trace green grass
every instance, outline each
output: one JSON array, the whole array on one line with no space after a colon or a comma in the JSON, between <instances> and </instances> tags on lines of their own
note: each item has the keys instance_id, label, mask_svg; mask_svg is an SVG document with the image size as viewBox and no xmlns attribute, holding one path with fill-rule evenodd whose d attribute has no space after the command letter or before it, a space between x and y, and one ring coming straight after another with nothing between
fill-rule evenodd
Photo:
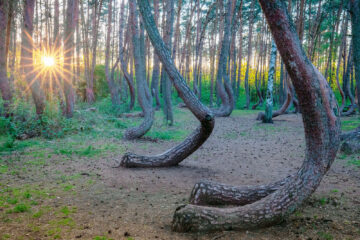
<instances>
[{"instance_id":1,"label":"green grass","mask_svg":"<svg viewBox=\"0 0 360 240\"><path fill-rule=\"evenodd\" d=\"M341 123L341 125L342 131L350 131L354 129L355 129L360 126L360 117L349 117L345 118L342 118Z\"/></svg>"}]
</instances>

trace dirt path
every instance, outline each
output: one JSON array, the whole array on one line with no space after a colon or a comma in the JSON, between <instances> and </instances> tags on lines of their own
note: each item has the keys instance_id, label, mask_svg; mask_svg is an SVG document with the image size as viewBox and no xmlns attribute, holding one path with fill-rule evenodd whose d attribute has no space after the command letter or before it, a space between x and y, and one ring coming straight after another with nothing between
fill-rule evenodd
<instances>
[{"instance_id":1,"label":"dirt path","mask_svg":"<svg viewBox=\"0 0 360 240\"><path fill-rule=\"evenodd\" d=\"M170 228L174 210L181 204L186 204L193 185L202 179L237 185L249 185L266 183L280 179L294 172L302 163L305 148L301 115L287 115L279 117L272 126L253 121L257 113L247 114L237 110L231 117L217 119L216 127L213 134L203 147L177 167L164 169L134 169L112 168L126 150L144 154L156 154L176 144L173 140L123 142L121 139L82 138L82 143L70 136L65 139L43 142L37 147L22 151L4 155L3 172L0 176L0 236L4 239L193 239L360 239L360 169L356 165L360 160L360 156L346 156L340 153L331 169L311 199L287 221L280 225L265 229L240 232L220 232L208 234L187 234L173 233ZM186 132L194 129L197 123L186 110L179 110L179 114L187 116L182 126ZM72 151L77 143L94 147L78 151ZM28 208L23 211L17 209L21 202ZM16 203L10 201L16 197ZM59 145L66 146L59 150ZM31 196L26 198L28 192Z\"/></svg>"}]
</instances>

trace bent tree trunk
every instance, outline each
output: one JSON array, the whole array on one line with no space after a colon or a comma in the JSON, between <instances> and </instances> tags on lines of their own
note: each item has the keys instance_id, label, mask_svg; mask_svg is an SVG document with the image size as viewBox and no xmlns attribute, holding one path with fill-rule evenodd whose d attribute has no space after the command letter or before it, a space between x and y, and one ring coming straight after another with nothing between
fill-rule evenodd
<instances>
[{"instance_id":1,"label":"bent tree trunk","mask_svg":"<svg viewBox=\"0 0 360 240\"><path fill-rule=\"evenodd\" d=\"M135 0L131 0L129 3L130 9L130 15L133 46L133 50L135 65L135 73L137 84L138 101L143 111L144 115L144 120L139 126L128 129L124 135L124 139L131 140L142 137L144 135L150 130L154 120L154 110L152 107L152 99L151 94L147 94L146 91L148 91L146 81L145 56L145 45L143 31L140 35L138 27L138 12L137 12Z\"/></svg>"},{"instance_id":2,"label":"bent tree trunk","mask_svg":"<svg viewBox=\"0 0 360 240\"><path fill-rule=\"evenodd\" d=\"M215 124L215 121L211 111L197 99L197 96L192 92L179 72L176 68L170 52L163 41L160 35L153 18L148 0L137 0L142 17L143 22L153 46L169 77L176 89L179 95L190 110L196 117L200 121L201 125L179 145L172 148L162 154L150 157L127 153L123 157L120 165L126 167L162 167L175 166L198 149L207 139L211 134Z\"/></svg>"},{"instance_id":3,"label":"bent tree trunk","mask_svg":"<svg viewBox=\"0 0 360 240\"><path fill-rule=\"evenodd\" d=\"M285 3L280 0L259 0L277 46L288 72L292 79L300 102L305 130L306 148L305 159L301 167L296 173L277 183L272 193L273 185L251 187L241 189L247 201L236 207L230 208L221 208L200 206L191 204L177 209L174 215L172 226L174 231L198 231L243 229L265 227L279 222L292 213L315 191L334 160L339 146L340 121L338 117L339 113L335 98L325 79L306 56L302 48L293 23L287 12ZM220 194L215 183L202 191L201 187L196 191L195 198L205 192L209 195L218 194L225 196L233 188L223 188ZM252 197L255 191L258 197Z\"/></svg>"},{"instance_id":4,"label":"bent tree trunk","mask_svg":"<svg viewBox=\"0 0 360 240\"><path fill-rule=\"evenodd\" d=\"M6 52L5 54L6 49L3 46L5 46L6 36L6 31L5 31L7 24L8 20L6 19L8 18L9 4L7 1L1 1L0 4L0 29L4 29L0 33L0 47L1 45L0 54L0 89L1 93L4 103L3 102L4 111L5 115L8 115L9 111L9 106L11 102L12 98L12 94L10 86L8 77L7 77L6 56Z\"/></svg>"},{"instance_id":5,"label":"bent tree trunk","mask_svg":"<svg viewBox=\"0 0 360 240\"><path fill-rule=\"evenodd\" d=\"M217 93L220 97L222 102L220 108L213 110L215 116L220 117L226 117L231 114L234 107L234 96L233 91L230 84L229 75L227 72L227 64L229 55L231 30L230 28L232 15L232 8L233 0L228 0L225 21L224 35L222 41L220 55L218 65L217 79L216 80Z\"/></svg>"}]
</instances>

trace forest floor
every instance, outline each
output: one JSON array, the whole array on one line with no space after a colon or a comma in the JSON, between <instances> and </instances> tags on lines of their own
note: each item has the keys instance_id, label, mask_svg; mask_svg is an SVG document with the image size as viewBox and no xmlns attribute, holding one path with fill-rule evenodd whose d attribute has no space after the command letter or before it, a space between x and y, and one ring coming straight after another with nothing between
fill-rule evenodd
<instances>
[{"instance_id":1,"label":"forest floor","mask_svg":"<svg viewBox=\"0 0 360 240\"><path fill-rule=\"evenodd\" d=\"M187 109L175 109L175 126L165 128L161 112L157 112L155 125L145 139L134 141L122 141L121 137L126 127L133 126L139 123L142 119L123 119L84 110L77 111L79 133L52 140L37 138L15 142L11 148L1 147L0 152L0 239L95 239L99 240L116 239L300 239L360 239L360 155L347 156L339 152L337 158L315 193L298 211L282 224L263 229L238 232L234 231L218 232L208 234L188 233L175 233L171 231L171 223L174 211L179 205L186 204L192 188L198 181L203 179L236 185L258 185L278 180L296 171L302 163L305 149L303 128L301 115L290 114L278 117L273 124L265 125L255 120L258 111L235 110L231 117L216 119L216 126L212 135L202 147L177 167L160 169L134 169L114 168L124 153L130 151L142 154L157 154L177 144L199 124ZM360 124L360 116L342 118L343 130L350 130Z\"/></svg>"}]
</instances>

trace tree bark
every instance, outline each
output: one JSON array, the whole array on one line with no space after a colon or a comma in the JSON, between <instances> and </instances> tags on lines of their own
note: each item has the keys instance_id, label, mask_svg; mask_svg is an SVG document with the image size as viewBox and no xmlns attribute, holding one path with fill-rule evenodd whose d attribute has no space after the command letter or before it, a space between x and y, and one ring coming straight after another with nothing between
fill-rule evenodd
<instances>
[{"instance_id":1,"label":"tree bark","mask_svg":"<svg viewBox=\"0 0 360 240\"><path fill-rule=\"evenodd\" d=\"M260 199L249 199L248 204L231 208L220 208L191 205L178 208L174 215L172 226L174 231L203 231L226 230L234 229L238 230L263 227L279 223L292 213L315 191L334 160L339 146L340 121L338 107L333 94L325 79L307 58L301 45L293 23L287 12L285 2L278 0L259 0L275 41L288 72L292 79L300 102L305 130L306 150L305 159L300 169L292 176L284 179L284 184L278 187L275 191ZM265 191L259 186L249 188L256 190ZM251 191L247 190L246 195Z\"/></svg>"},{"instance_id":2,"label":"tree bark","mask_svg":"<svg viewBox=\"0 0 360 240\"><path fill-rule=\"evenodd\" d=\"M40 117L43 113L45 108L45 99L44 94L40 86L39 80L34 70L33 61L33 37L32 39L33 31L33 20L34 14L35 0L25 0L24 3L23 22L22 33L21 56L21 60L20 64L22 67L22 72L25 79L28 85L26 90L31 90L32 95L36 108L36 112Z\"/></svg>"},{"instance_id":3,"label":"tree bark","mask_svg":"<svg viewBox=\"0 0 360 240\"><path fill-rule=\"evenodd\" d=\"M215 121L211 111L198 100L196 95L192 92L177 69L171 56L171 52L163 41L159 33L153 18L148 0L138 0L138 3L143 21L145 27L155 50L158 56L174 85L179 95L190 110L196 117L200 121L201 125L188 137L180 145L176 146L162 154L150 157L136 155L129 153L125 154L121 162L121 166L128 167L162 167L175 166L198 149L207 139L210 135L214 127Z\"/></svg>"},{"instance_id":4,"label":"tree bark","mask_svg":"<svg viewBox=\"0 0 360 240\"><path fill-rule=\"evenodd\" d=\"M7 76L7 57L6 50L3 46L5 46L6 36L6 32L5 30L7 27L8 18L9 4L7 1L0 1L0 29L2 29L0 33L0 47L1 45L0 52L0 87L2 98L4 102L3 104L4 110L4 115L8 117L10 109L10 105L12 101L12 93L8 77Z\"/></svg>"},{"instance_id":5,"label":"tree bark","mask_svg":"<svg viewBox=\"0 0 360 240\"><path fill-rule=\"evenodd\" d=\"M352 26L352 33L353 55L353 61L355 69L355 74L357 93L358 108L360 113L360 0L350 0L350 10Z\"/></svg>"}]
</instances>

